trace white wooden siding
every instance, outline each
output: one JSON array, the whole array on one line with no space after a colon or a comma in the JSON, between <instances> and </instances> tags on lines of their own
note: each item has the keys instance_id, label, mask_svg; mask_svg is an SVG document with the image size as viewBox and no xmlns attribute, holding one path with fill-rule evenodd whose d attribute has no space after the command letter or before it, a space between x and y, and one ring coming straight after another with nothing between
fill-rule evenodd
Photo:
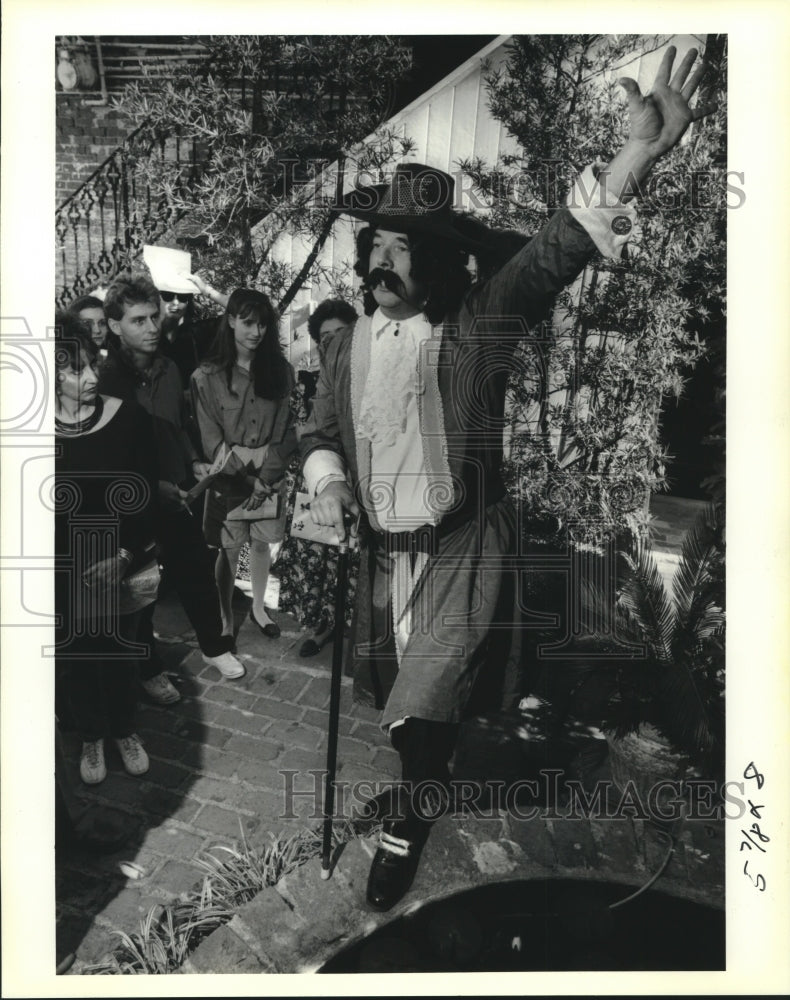
<instances>
[{"instance_id":1,"label":"white wooden siding","mask_svg":"<svg viewBox=\"0 0 790 1000\"><path fill-rule=\"evenodd\" d=\"M494 165L503 154L518 152L518 143L490 113L482 61L487 60L490 71L501 67L507 60L507 45L511 37L504 34L388 121L388 125L414 141L416 147L406 159L430 164L459 177L459 161L479 156L489 165ZM331 290L326 283L317 279L298 293L282 324L283 335L293 364L301 366L316 365L318 359L310 354L304 318ZM341 217L318 258L323 266L340 270L354 263L354 232L361 224ZM636 77L644 93L648 90L665 49L661 48L624 66L621 74ZM274 247L275 258L289 264L297 273L311 249L305 242L283 234ZM670 40L679 49L675 66L690 47L704 43L704 36L681 35ZM330 167L324 191L334 191L334 167ZM457 200L457 207L470 207L467 191ZM352 189L354 177L346 177L345 191ZM359 279L353 276L356 289Z\"/></svg>"}]
</instances>

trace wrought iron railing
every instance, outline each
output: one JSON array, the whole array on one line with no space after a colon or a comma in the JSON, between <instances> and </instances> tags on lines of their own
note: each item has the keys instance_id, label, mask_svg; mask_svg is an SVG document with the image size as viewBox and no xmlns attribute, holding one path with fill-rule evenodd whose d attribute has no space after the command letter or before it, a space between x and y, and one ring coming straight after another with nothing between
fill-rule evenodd
<instances>
[{"instance_id":1,"label":"wrought iron railing","mask_svg":"<svg viewBox=\"0 0 790 1000\"><path fill-rule=\"evenodd\" d=\"M57 208L55 216L56 250L56 306L66 308L73 299L109 282L120 272L131 267L146 243L156 242L178 219L179 214L164 196L155 196L134 167L140 157L135 145L138 135L136 131L98 167L75 192ZM195 141L173 137L159 141L158 155L181 166L180 179L185 188L191 188L199 181L202 170Z\"/></svg>"},{"instance_id":2,"label":"wrought iron railing","mask_svg":"<svg viewBox=\"0 0 790 1000\"><path fill-rule=\"evenodd\" d=\"M154 194L135 165L140 157L150 155L156 147L140 148L145 129L144 124L134 132L56 210L55 221L56 245L56 306L66 308L73 299L109 282L120 272L130 267L140 255L144 244L158 241L183 215L160 193ZM244 77L228 82L229 88L237 94L240 106L251 114L253 130L266 134L267 124L262 108L262 94L303 95L308 102L317 99L308 83L313 69L309 60L291 62L287 56L266 66L266 77L251 80ZM184 166L179 175L181 183L187 191L198 183L202 174L203 161L195 140L173 137L159 141L157 152L162 158ZM329 111L340 115L351 105L368 99L347 92L344 85L322 83L321 101ZM211 72L211 66L208 61L200 71ZM317 147L316 157L326 152Z\"/></svg>"}]
</instances>

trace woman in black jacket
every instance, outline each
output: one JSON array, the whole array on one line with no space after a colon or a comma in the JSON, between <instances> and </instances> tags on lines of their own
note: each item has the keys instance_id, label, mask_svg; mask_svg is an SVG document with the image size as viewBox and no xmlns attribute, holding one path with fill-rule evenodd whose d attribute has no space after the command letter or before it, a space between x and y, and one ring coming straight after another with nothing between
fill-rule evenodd
<instances>
[{"instance_id":1,"label":"woman in black jacket","mask_svg":"<svg viewBox=\"0 0 790 1000\"><path fill-rule=\"evenodd\" d=\"M79 774L86 784L100 783L106 775L104 738L113 738L128 774L138 775L148 771L148 757L134 729L137 688L137 659L144 650L135 642L139 611L146 599L139 597L136 611L121 604L120 582L138 567L149 566L151 601L155 598L158 575L154 544L154 508L157 482L156 447L150 418L138 405L98 393L97 348L81 321L65 315L58 322L56 344L56 470L54 495L56 554L62 572L56 572L57 662L64 700L71 720L83 739Z\"/></svg>"}]
</instances>

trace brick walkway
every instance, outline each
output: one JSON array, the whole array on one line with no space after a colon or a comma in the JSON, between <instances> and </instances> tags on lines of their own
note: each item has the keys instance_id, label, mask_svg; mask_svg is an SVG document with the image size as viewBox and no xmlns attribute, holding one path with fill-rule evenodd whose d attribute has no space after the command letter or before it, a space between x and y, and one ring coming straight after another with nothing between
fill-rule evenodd
<instances>
[{"instance_id":1,"label":"brick walkway","mask_svg":"<svg viewBox=\"0 0 790 1000\"><path fill-rule=\"evenodd\" d=\"M63 738L80 797L86 802L115 807L128 815L131 837L127 846L111 857L99 858L64 849L57 857L58 960L76 951L73 974L99 959L116 944L115 931L131 932L153 904L169 902L200 884L201 873L192 860L211 845L239 840L241 833L255 846L264 843L268 834L304 829L304 817L313 807L308 795L296 800L292 814L286 816L282 770L305 772L325 767L327 709L329 697L331 648L326 646L316 658L300 659L298 649L304 636L289 615L274 614L283 629L279 640L265 639L245 616L248 602L241 598L238 618L243 618L236 644L248 674L239 681L227 681L203 662L186 619L174 598L165 599L154 619L167 669L182 693L182 701L166 708L141 703L137 726L151 759L150 771L140 779L126 775L113 747L107 749L108 778L93 789L78 783L79 741L69 732ZM338 774L343 781L396 777L397 757L375 723L379 713L351 703L350 681L343 679Z\"/></svg>"}]
</instances>

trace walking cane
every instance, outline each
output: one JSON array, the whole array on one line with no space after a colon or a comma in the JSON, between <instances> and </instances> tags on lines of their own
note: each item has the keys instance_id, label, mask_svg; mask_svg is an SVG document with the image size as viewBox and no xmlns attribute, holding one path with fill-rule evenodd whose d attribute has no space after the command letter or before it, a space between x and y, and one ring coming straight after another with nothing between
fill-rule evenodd
<instances>
[{"instance_id":1,"label":"walking cane","mask_svg":"<svg viewBox=\"0 0 790 1000\"><path fill-rule=\"evenodd\" d=\"M324 809L321 878L327 880L331 875L330 863L331 853L339 719L339 711L343 655L346 591L348 564L348 540L339 544L335 599L333 643L326 772L324 800Z\"/></svg>"},{"instance_id":2,"label":"walking cane","mask_svg":"<svg viewBox=\"0 0 790 1000\"><path fill-rule=\"evenodd\" d=\"M325 880L331 876L330 867L337 759L337 751L344 636L345 610L348 570L349 550L354 538L349 527L344 541L338 543L335 529L316 526L306 514L310 508L310 499L308 493L296 493L290 532L292 536L303 540L338 546L338 557L334 617L334 623L326 772L324 795L322 851L322 866L321 877ZM358 530L359 520L354 531Z\"/></svg>"}]
</instances>

